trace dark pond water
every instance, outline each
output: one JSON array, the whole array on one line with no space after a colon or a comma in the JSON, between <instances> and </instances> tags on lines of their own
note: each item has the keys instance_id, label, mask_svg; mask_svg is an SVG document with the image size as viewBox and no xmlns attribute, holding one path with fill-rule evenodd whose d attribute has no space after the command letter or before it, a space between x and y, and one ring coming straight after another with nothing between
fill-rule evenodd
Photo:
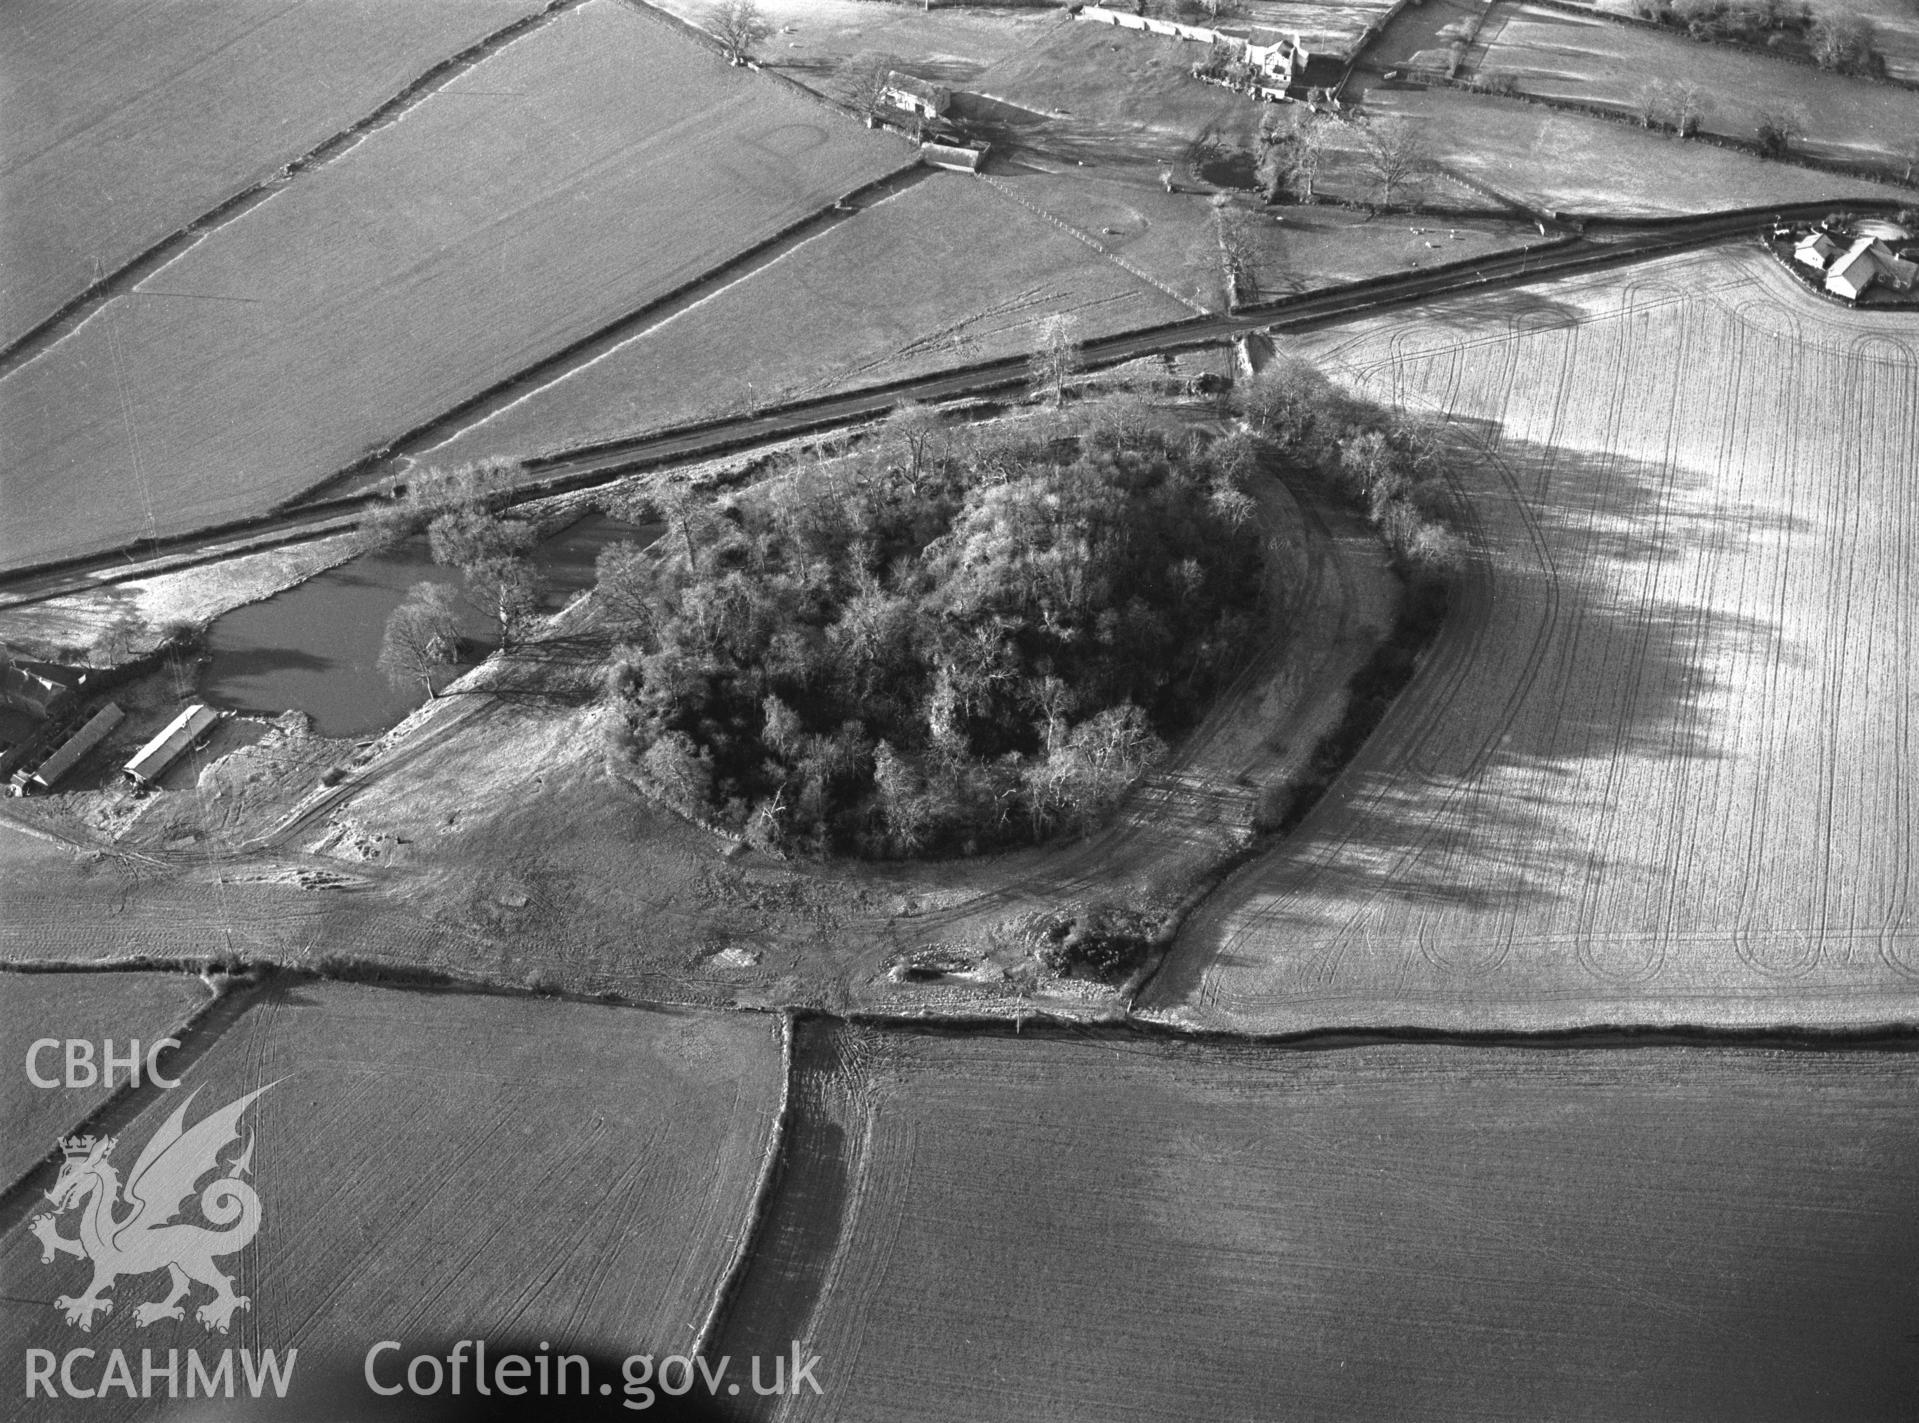
<instances>
[{"instance_id":1,"label":"dark pond water","mask_svg":"<svg viewBox=\"0 0 1919 1423\"><path fill-rule=\"evenodd\" d=\"M1252 153L1239 149L1228 150L1215 148L1210 150L1199 164L1199 174L1206 182L1222 188L1253 189L1257 183L1256 159Z\"/></svg>"},{"instance_id":2,"label":"dark pond water","mask_svg":"<svg viewBox=\"0 0 1919 1423\"><path fill-rule=\"evenodd\" d=\"M378 732L400 720L422 700L418 690L395 691L376 667L386 619L414 584L426 580L461 589L459 573L432 565L423 538L391 551L363 555L268 600L234 610L214 621L209 634L211 662L203 689L211 702L242 711L273 714L292 708L309 713L320 735L342 737ZM594 583L594 563L603 547L621 540L649 543L658 527L642 527L595 514L572 524L543 542L535 555L543 576L543 604L554 610ZM461 600L469 651L464 667L493 648L493 628Z\"/></svg>"}]
</instances>

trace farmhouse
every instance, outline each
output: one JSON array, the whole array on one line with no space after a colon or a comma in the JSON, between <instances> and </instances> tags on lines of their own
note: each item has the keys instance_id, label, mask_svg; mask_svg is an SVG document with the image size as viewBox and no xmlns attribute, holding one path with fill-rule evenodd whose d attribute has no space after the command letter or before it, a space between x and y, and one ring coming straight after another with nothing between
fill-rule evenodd
<instances>
[{"instance_id":1,"label":"farmhouse","mask_svg":"<svg viewBox=\"0 0 1919 1423\"><path fill-rule=\"evenodd\" d=\"M935 120L944 117L951 100L951 93L946 88L897 71L889 71L882 94L884 101L894 107L926 120Z\"/></svg>"},{"instance_id":2,"label":"farmhouse","mask_svg":"<svg viewBox=\"0 0 1919 1423\"><path fill-rule=\"evenodd\" d=\"M157 735L142 748L124 767L124 774L137 788L150 789L172 764L190 747L200 740L221 718L221 713L203 704L196 703L183 710Z\"/></svg>"},{"instance_id":3,"label":"farmhouse","mask_svg":"<svg viewBox=\"0 0 1919 1423\"><path fill-rule=\"evenodd\" d=\"M118 705L107 703L30 775L15 778L20 789L52 790L59 780L113 731L125 717Z\"/></svg>"}]
</instances>

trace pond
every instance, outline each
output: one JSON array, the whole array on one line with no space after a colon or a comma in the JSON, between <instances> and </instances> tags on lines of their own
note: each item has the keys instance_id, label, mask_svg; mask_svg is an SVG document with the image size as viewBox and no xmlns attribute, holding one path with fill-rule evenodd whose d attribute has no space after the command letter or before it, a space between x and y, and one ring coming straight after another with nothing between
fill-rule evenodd
<instances>
[{"instance_id":1,"label":"pond","mask_svg":"<svg viewBox=\"0 0 1919 1423\"><path fill-rule=\"evenodd\" d=\"M387 618L415 583L428 580L461 590L460 574L431 563L423 538L392 550L365 554L269 599L233 610L217 619L209 630L210 665L204 685L205 696L221 706L268 715L295 708L309 714L319 735L341 738L376 733L399 721L422 700L417 688L395 690L376 666ZM594 563L603 547L622 540L650 543L659 530L593 514L543 540L534 557L542 572L542 606L554 611L594 583ZM494 647L494 628L460 598L469 665Z\"/></svg>"}]
</instances>

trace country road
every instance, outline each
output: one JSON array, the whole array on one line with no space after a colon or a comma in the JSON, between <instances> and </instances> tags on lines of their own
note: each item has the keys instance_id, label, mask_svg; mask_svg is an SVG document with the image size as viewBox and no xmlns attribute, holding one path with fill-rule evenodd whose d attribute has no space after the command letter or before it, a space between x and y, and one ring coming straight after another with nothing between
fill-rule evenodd
<instances>
[{"instance_id":1,"label":"country road","mask_svg":"<svg viewBox=\"0 0 1919 1423\"><path fill-rule=\"evenodd\" d=\"M1634 220L1566 218L1570 231L1544 245L1463 263L1355 282L1224 313L1202 316L1086 342L1083 354L1088 368L1102 368L1153 355L1223 343L1250 331L1300 331L1363 313L1461 291L1507 286L1721 242L1753 231L1766 222L1820 216L1838 206L1893 210L1896 205L1832 201L1740 209L1690 218ZM750 450L807 433L871 420L907 400L936 404L977 397L1025 385L1026 361L1018 357L955 367L928 375L616 441L584 446L528 461L517 495L522 500L597 486L633 472ZM349 529L375 494L327 492L348 477L342 473L284 508L258 519L68 562L25 569L0 577L0 611Z\"/></svg>"}]
</instances>

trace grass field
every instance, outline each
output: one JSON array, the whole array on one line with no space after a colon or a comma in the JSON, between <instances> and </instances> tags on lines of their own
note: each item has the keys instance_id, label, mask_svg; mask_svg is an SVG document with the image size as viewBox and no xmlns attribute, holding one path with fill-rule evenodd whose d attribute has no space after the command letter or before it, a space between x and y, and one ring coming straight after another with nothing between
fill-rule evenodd
<instances>
[{"instance_id":1,"label":"grass field","mask_svg":"<svg viewBox=\"0 0 1919 1423\"><path fill-rule=\"evenodd\" d=\"M245 1119L256 1133L252 1178L263 1204L257 1241L224 1263L252 1302L223 1338L190 1321L138 1328L132 1306L164 1292L164 1278L126 1277L114 1290L118 1306L83 1342L102 1351L147 1346L299 1348L294 1397L309 1404L322 1379L339 1380L346 1417L373 1401L359 1375L365 1350L380 1338L406 1342L394 1365L460 1338L537 1341L605 1356L666 1352L689 1345L742 1234L780 1092L781 1056L777 1021L316 984L269 990L188 1073L182 1091L200 1089L192 1117L274 1082ZM68 1259L46 1267L25 1229L10 1231L0 1262L9 1298L3 1334L14 1359L29 1345L65 1351L81 1339L52 1309L31 1306L84 1284L83 1267ZM179 1093L160 1093L122 1133L128 1156L178 1105ZM68 1405L76 1416L138 1416L135 1406L99 1400Z\"/></svg>"},{"instance_id":2,"label":"grass field","mask_svg":"<svg viewBox=\"0 0 1919 1423\"><path fill-rule=\"evenodd\" d=\"M1237 33L1242 26L1252 26L1254 41L1269 44L1274 38L1300 38L1310 54L1344 58L1352 52L1368 26L1383 21L1390 7L1390 0L1363 0L1359 3L1331 4L1311 3L1307 0L1242 0L1241 4L1223 14L1223 25Z\"/></svg>"},{"instance_id":3,"label":"grass field","mask_svg":"<svg viewBox=\"0 0 1919 1423\"><path fill-rule=\"evenodd\" d=\"M0 1041L5 1042L8 1070L0 1084L0 1111L8 1125L0 1151L0 1181L11 1183L108 1098L103 1086L40 1088L27 1078L24 1062L30 1045L42 1039L91 1041L97 1061L103 1039L113 1038L115 1052L125 1055L130 1039L139 1039L144 1051L159 1039L177 1035L185 1021L209 996L193 976L125 973L89 974L8 974L0 975ZM37 1062L41 1077L65 1079L64 1047L43 1052ZM158 1064L163 1073L172 1074L169 1056L163 1053ZM115 1068L115 1087L126 1080L125 1068Z\"/></svg>"},{"instance_id":4,"label":"grass field","mask_svg":"<svg viewBox=\"0 0 1919 1423\"><path fill-rule=\"evenodd\" d=\"M540 0L436 0L398 5L362 0L314 4L183 5L144 0L21 0L0 8L0 88L7 96L7 121L0 132L0 347L12 341L106 271L368 114L432 65L540 7Z\"/></svg>"},{"instance_id":5,"label":"grass field","mask_svg":"<svg viewBox=\"0 0 1919 1423\"><path fill-rule=\"evenodd\" d=\"M1907 84L1919 83L1919 17L1901 0L1829 0L1809 6L1814 15L1855 15L1868 21L1872 28L1874 48L1884 60L1888 76ZM1633 15L1633 0L1575 0L1597 11L1626 15Z\"/></svg>"},{"instance_id":6,"label":"grass field","mask_svg":"<svg viewBox=\"0 0 1919 1423\"><path fill-rule=\"evenodd\" d=\"M763 77L732 67L668 23L598 0L507 46L344 155L237 219L0 383L0 441L9 450L0 567L72 555L264 510L481 388L662 293L911 157L910 149Z\"/></svg>"},{"instance_id":7,"label":"grass field","mask_svg":"<svg viewBox=\"0 0 1919 1423\"><path fill-rule=\"evenodd\" d=\"M1084 338L1177 320L1194 312L1015 200L1018 184L938 172L820 235L423 455L436 462L575 445L767 404L882 383L938 368L1030 352L1047 315L1072 314ZM807 333L804 340L777 340L779 333Z\"/></svg>"},{"instance_id":8,"label":"grass field","mask_svg":"<svg viewBox=\"0 0 1919 1423\"><path fill-rule=\"evenodd\" d=\"M1239 96L1192 79L1189 68L1204 56L1204 46L1061 16L1022 51L989 67L966 84L968 113L986 121L997 142L1034 151L1048 161L1100 170L1152 165L1180 160L1203 132L1225 143L1251 148L1262 109ZM979 105L973 95L991 101L998 109Z\"/></svg>"},{"instance_id":9,"label":"grass field","mask_svg":"<svg viewBox=\"0 0 1919 1423\"><path fill-rule=\"evenodd\" d=\"M1430 134L1435 156L1448 165L1534 207L1579 213L1621 216L1675 214L1763 204L1867 196L1904 202L1911 195L1908 189L1846 179L1789 164L1650 133L1612 120L1449 90L1374 84L1365 89L1364 106L1378 115L1405 118ZM1372 191L1366 178L1336 155L1321 186L1330 195L1365 199Z\"/></svg>"},{"instance_id":10,"label":"grass field","mask_svg":"<svg viewBox=\"0 0 1919 1423\"><path fill-rule=\"evenodd\" d=\"M1541 241L1532 223L1492 217L1376 215L1328 205L1317 206L1251 207L1241 219L1255 246L1254 283L1256 299L1272 300L1344 282L1478 258Z\"/></svg>"},{"instance_id":11,"label":"grass field","mask_svg":"<svg viewBox=\"0 0 1919 1423\"><path fill-rule=\"evenodd\" d=\"M1262 1032L1336 1023L1480 1027L1582 1023L1877 1024L1909 1018L1919 1004L1919 923L1914 920L1913 818L1902 769L1913 760L1911 551L1919 516L1909 475L1919 434L1919 376L1908 321L1816 303L1766 256L1742 246L1669 259L1631 272L1449 301L1317 336L1301 347L1366 394L1446 414L1477 456L1457 490L1480 556L1427 663L1333 790L1293 836L1233 879L1190 920L1150 995L1149 1012Z\"/></svg>"},{"instance_id":12,"label":"grass field","mask_svg":"<svg viewBox=\"0 0 1919 1423\"><path fill-rule=\"evenodd\" d=\"M1592 1051L1413 1046L1265 1049L1104 1037L944 1035L806 1030L781 1188L720 1342L735 1356L800 1336L821 1356L824 1396L766 1416L854 1420L1203 1418L1422 1419L1899 1417L1908 1402L1909 1319L1919 1303L1919 1232L1908 1203L1919 1147L1908 1125L1919 1065L1911 1055L1653 1047Z\"/></svg>"},{"instance_id":13,"label":"grass field","mask_svg":"<svg viewBox=\"0 0 1919 1423\"><path fill-rule=\"evenodd\" d=\"M1919 138L1919 92L1828 73L1727 46L1697 43L1680 34L1586 18L1536 5L1507 3L1496 8L1478 37L1476 72L1512 75L1522 93L1595 105L1631 115L1649 76L1682 77L1698 84L1705 94L1704 131L1747 141L1754 140L1763 110L1796 104L1805 114L1806 133L1793 147L1814 156L1904 173L1903 147Z\"/></svg>"}]
</instances>

